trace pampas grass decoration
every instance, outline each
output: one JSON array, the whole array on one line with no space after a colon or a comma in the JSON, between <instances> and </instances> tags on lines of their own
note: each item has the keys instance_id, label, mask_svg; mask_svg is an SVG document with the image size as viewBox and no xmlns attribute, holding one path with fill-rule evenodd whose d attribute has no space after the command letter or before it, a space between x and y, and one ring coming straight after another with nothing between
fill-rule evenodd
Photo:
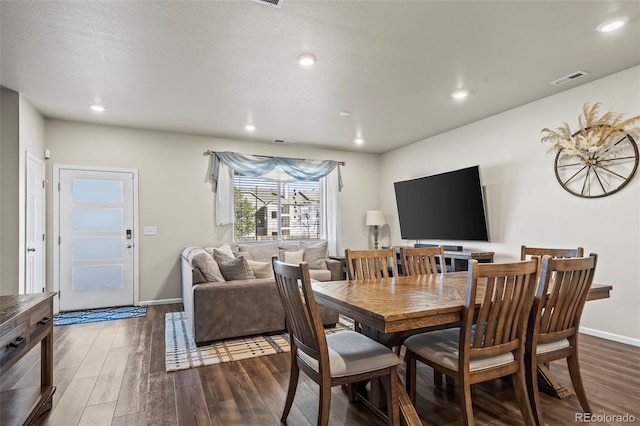
<instances>
[{"instance_id":1,"label":"pampas grass decoration","mask_svg":"<svg viewBox=\"0 0 640 426\"><path fill-rule=\"evenodd\" d=\"M547 128L540 130L543 135L540 142L553 144L552 151L564 150L568 155L581 158L585 160L606 149L612 149L617 141L616 136L623 132L629 133L638 131L638 128L627 128L640 120L640 115L625 119L623 114L617 114L610 111L599 117L600 103L592 104L584 103L582 114L578 118L579 130L573 133L568 124L564 123L554 130Z\"/></svg>"}]
</instances>

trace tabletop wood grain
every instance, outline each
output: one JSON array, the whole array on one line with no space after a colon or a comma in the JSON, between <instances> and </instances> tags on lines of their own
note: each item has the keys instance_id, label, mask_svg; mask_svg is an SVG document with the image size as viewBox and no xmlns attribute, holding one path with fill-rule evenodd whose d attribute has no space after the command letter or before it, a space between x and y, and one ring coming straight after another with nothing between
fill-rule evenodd
<instances>
[{"instance_id":1,"label":"tabletop wood grain","mask_svg":"<svg viewBox=\"0 0 640 426\"><path fill-rule=\"evenodd\" d=\"M467 270L445 274L439 274L424 276L405 276L355 281L333 281L313 283L314 294L318 303L336 310L342 314L385 333L405 331L423 327L446 324L459 321L464 302L467 283ZM611 285L593 285L588 301L609 297ZM478 296L480 301L483 286L479 286Z\"/></svg>"}]
</instances>

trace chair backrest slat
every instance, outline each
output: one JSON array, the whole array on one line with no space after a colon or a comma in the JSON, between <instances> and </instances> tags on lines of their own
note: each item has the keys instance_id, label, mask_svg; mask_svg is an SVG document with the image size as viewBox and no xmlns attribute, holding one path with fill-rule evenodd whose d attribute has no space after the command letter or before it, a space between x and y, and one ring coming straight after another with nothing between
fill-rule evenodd
<instances>
[{"instance_id":1,"label":"chair backrest slat","mask_svg":"<svg viewBox=\"0 0 640 426\"><path fill-rule=\"evenodd\" d=\"M272 262L276 282L285 313L292 344L310 356L319 361L323 366L323 358L328 364L328 354L325 336L321 318L316 305L312 290L308 264L304 262L298 266L284 263L274 258Z\"/></svg>"},{"instance_id":2,"label":"chair backrest slat","mask_svg":"<svg viewBox=\"0 0 640 426\"><path fill-rule=\"evenodd\" d=\"M548 248L528 247L522 244L521 249L521 260L525 260L529 257L535 256L540 257L547 255L553 258L566 258L583 257L584 253L584 249L582 247L578 247L574 249L562 248Z\"/></svg>"},{"instance_id":3,"label":"chair backrest slat","mask_svg":"<svg viewBox=\"0 0 640 426\"><path fill-rule=\"evenodd\" d=\"M461 339L467 340L459 342L463 351L469 353L471 357L510 351L523 347L526 323L536 287L538 260L535 258L528 261L498 264L479 264L474 260L470 261L467 295L463 313ZM479 297L480 306L476 306Z\"/></svg>"},{"instance_id":4,"label":"chair backrest slat","mask_svg":"<svg viewBox=\"0 0 640 426\"><path fill-rule=\"evenodd\" d=\"M349 280L363 280L389 277L389 258L394 259L394 249L366 250L355 250L345 249L345 255ZM394 276L395 274L395 260L391 265Z\"/></svg>"},{"instance_id":5,"label":"chair backrest slat","mask_svg":"<svg viewBox=\"0 0 640 426\"><path fill-rule=\"evenodd\" d=\"M597 260L597 254L592 254L588 257L560 259L555 259L545 256L542 261L540 280L534 303L534 313L540 339L545 341L545 335L557 335L561 333L566 336L571 335L577 332L582 311L590 288L592 284Z\"/></svg>"},{"instance_id":6,"label":"chair backrest slat","mask_svg":"<svg viewBox=\"0 0 640 426\"><path fill-rule=\"evenodd\" d=\"M444 246L436 247L420 247L416 248L406 247L401 247L401 259L404 275L412 276L417 275L429 275L438 273L438 262L442 273L446 273L446 266L444 256Z\"/></svg>"}]
</instances>

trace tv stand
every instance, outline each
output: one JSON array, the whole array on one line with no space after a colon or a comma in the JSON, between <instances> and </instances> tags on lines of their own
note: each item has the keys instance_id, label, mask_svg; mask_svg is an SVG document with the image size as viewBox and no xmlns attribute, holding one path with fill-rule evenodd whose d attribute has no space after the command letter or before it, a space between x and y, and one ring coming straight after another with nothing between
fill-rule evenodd
<instances>
[{"instance_id":1,"label":"tv stand","mask_svg":"<svg viewBox=\"0 0 640 426\"><path fill-rule=\"evenodd\" d=\"M450 246L444 245L445 265L446 263L447 272L464 271L468 270L468 262L470 259L474 259L481 263L492 263L495 252L483 252L465 251L462 246ZM398 268L399 274L403 275L402 268L402 263L400 257L400 250L398 246L396 250L399 262L398 263ZM415 244L414 247L436 247L439 245L433 244Z\"/></svg>"},{"instance_id":2,"label":"tv stand","mask_svg":"<svg viewBox=\"0 0 640 426\"><path fill-rule=\"evenodd\" d=\"M457 251L459 252L463 251L463 246L457 245L445 245L443 246L445 251ZM425 244L417 243L413 246L417 248L424 247L437 247L440 245L432 244Z\"/></svg>"},{"instance_id":3,"label":"tv stand","mask_svg":"<svg viewBox=\"0 0 640 426\"><path fill-rule=\"evenodd\" d=\"M457 251L449 251L445 248L444 253L448 271L455 272L455 271L468 270L468 262L470 259L474 259L481 263L492 263L493 261L494 252L487 252Z\"/></svg>"}]
</instances>

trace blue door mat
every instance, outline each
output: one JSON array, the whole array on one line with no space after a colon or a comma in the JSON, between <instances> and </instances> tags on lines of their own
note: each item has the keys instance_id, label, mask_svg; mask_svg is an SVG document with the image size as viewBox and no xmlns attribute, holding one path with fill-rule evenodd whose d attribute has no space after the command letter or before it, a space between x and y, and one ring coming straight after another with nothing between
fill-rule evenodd
<instances>
[{"instance_id":1,"label":"blue door mat","mask_svg":"<svg viewBox=\"0 0 640 426\"><path fill-rule=\"evenodd\" d=\"M146 306L126 306L124 307L103 308L98 309L63 312L54 315L54 326L61 326L86 323L91 322L95 322L115 320L133 317L140 317L146 315Z\"/></svg>"}]
</instances>

